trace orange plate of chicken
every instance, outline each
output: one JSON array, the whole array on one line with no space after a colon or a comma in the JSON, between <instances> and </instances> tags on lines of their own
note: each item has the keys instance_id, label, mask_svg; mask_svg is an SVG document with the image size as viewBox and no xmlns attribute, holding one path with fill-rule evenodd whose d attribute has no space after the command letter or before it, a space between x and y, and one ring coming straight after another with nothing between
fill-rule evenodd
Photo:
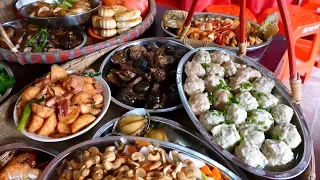
<instances>
[{"instance_id":1,"label":"orange plate of chicken","mask_svg":"<svg viewBox=\"0 0 320 180\"><path fill-rule=\"evenodd\" d=\"M215 43L219 46L226 47L230 49L237 48L240 37L240 23L238 18L236 17L219 14L207 13L195 13L190 27L186 34L186 38L196 40ZM260 25L253 22L247 21L246 24L246 39L248 51L257 49L266 45L270 43L272 35L278 31L278 27L274 24L277 22L278 14L272 14ZM165 32L172 36L176 37L180 34L186 17L188 13L183 11L177 10L169 10L164 13L163 18L162 26Z\"/></svg>"},{"instance_id":2,"label":"orange plate of chicken","mask_svg":"<svg viewBox=\"0 0 320 180\"><path fill-rule=\"evenodd\" d=\"M110 103L110 89L103 79L99 76L100 74L93 71L77 72L68 72L64 69L56 65L53 65L49 74L43 78L36 80L35 84L26 88L16 103L14 110L14 120L18 130L28 137L32 139L44 142L54 142L66 140L80 135L86 132L99 122L106 112Z\"/></svg>"},{"instance_id":3,"label":"orange plate of chicken","mask_svg":"<svg viewBox=\"0 0 320 180\"><path fill-rule=\"evenodd\" d=\"M11 180L22 179L35 180L39 179L41 174L44 169L48 164L56 155L56 154L47 151L37 147L33 147L23 144L19 143L10 144L4 145L0 147L0 180Z\"/></svg>"}]
</instances>

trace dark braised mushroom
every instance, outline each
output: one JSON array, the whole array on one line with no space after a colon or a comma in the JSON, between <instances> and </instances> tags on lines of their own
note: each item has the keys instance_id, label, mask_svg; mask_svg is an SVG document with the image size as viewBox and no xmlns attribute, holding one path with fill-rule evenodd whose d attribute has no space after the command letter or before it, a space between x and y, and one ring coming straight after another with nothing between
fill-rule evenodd
<instances>
[{"instance_id":1,"label":"dark braised mushroom","mask_svg":"<svg viewBox=\"0 0 320 180\"><path fill-rule=\"evenodd\" d=\"M136 60L140 58L145 51L146 53L146 48L142 46L136 45L132 46L130 46L129 49L129 57L134 60Z\"/></svg>"},{"instance_id":2,"label":"dark braised mushroom","mask_svg":"<svg viewBox=\"0 0 320 180\"><path fill-rule=\"evenodd\" d=\"M167 55L165 56L157 56L154 61L156 65L162 68L166 68L170 67L170 65L174 64L176 61L174 57L173 56L169 56Z\"/></svg>"},{"instance_id":3,"label":"dark braised mushroom","mask_svg":"<svg viewBox=\"0 0 320 180\"><path fill-rule=\"evenodd\" d=\"M156 109L161 107L162 106L161 104L161 100L160 96L161 96L160 88L160 84L158 83L154 83L148 96L147 101L147 105L146 103L147 108Z\"/></svg>"},{"instance_id":4,"label":"dark braised mushroom","mask_svg":"<svg viewBox=\"0 0 320 180\"><path fill-rule=\"evenodd\" d=\"M114 70L110 71L107 75L107 81L112 83L113 84L114 84L119 87L121 87L123 83L122 82L118 76L115 72L117 70Z\"/></svg>"},{"instance_id":5,"label":"dark braised mushroom","mask_svg":"<svg viewBox=\"0 0 320 180\"><path fill-rule=\"evenodd\" d=\"M140 58L133 62L132 66L133 64L133 68L134 67L143 72L147 72L148 70L148 64L149 64L147 60L146 61L145 57L141 56Z\"/></svg>"},{"instance_id":6,"label":"dark braised mushroom","mask_svg":"<svg viewBox=\"0 0 320 180\"><path fill-rule=\"evenodd\" d=\"M175 59L179 60L187 53L186 49L169 49L167 50L166 51L166 55L169 55L174 57Z\"/></svg>"},{"instance_id":7,"label":"dark braised mushroom","mask_svg":"<svg viewBox=\"0 0 320 180\"><path fill-rule=\"evenodd\" d=\"M148 91L150 87L150 83L147 81L142 81L138 83L134 86L134 91L141 92L147 92Z\"/></svg>"},{"instance_id":8,"label":"dark braised mushroom","mask_svg":"<svg viewBox=\"0 0 320 180\"><path fill-rule=\"evenodd\" d=\"M150 68L150 70L154 79L158 82L164 81L166 78L166 71L162 69L158 68Z\"/></svg>"},{"instance_id":9,"label":"dark braised mushroom","mask_svg":"<svg viewBox=\"0 0 320 180\"><path fill-rule=\"evenodd\" d=\"M121 64L121 70L125 70L133 72L140 76L144 79L149 81L151 80L151 76L149 74L142 72L139 70L127 64Z\"/></svg>"},{"instance_id":10,"label":"dark braised mushroom","mask_svg":"<svg viewBox=\"0 0 320 180\"><path fill-rule=\"evenodd\" d=\"M136 73L135 73L131 71L125 70L127 71L122 70L118 70L114 72L116 73L115 74L123 81L129 81L133 78L136 77Z\"/></svg>"},{"instance_id":11,"label":"dark braised mushroom","mask_svg":"<svg viewBox=\"0 0 320 180\"><path fill-rule=\"evenodd\" d=\"M145 45L145 47L147 51L152 51L150 50L158 48L158 46L152 43L153 44L149 44Z\"/></svg>"},{"instance_id":12,"label":"dark braised mushroom","mask_svg":"<svg viewBox=\"0 0 320 180\"><path fill-rule=\"evenodd\" d=\"M122 64L126 62L127 60L127 54L126 50L120 50L116 52L112 55L111 60L114 64Z\"/></svg>"},{"instance_id":13,"label":"dark braised mushroom","mask_svg":"<svg viewBox=\"0 0 320 180\"><path fill-rule=\"evenodd\" d=\"M117 97L116 99L123 103L131 106L134 105L137 98L135 93L133 92L132 88L127 87L123 89L118 93L116 97Z\"/></svg>"},{"instance_id":14,"label":"dark braised mushroom","mask_svg":"<svg viewBox=\"0 0 320 180\"><path fill-rule=\"evenodd\" d=\"M140 77L138 77L134 79L126 85L128 86L126 87L132 88L138 83L142 81L142 77L138 76Z\"/></svg>"}]
</instances>

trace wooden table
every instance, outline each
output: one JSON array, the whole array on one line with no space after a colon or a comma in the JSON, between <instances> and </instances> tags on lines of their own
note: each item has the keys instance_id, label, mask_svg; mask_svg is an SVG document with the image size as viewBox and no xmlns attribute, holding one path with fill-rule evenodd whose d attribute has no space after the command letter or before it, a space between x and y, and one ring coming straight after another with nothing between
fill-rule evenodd
<instances>
[{"instance_id":1,"label":"wooden table","mask_svg":"<svg viewBox=\"0 0 320 180\"><path fill-rule=\"evenodd\" d=\"M46 147L60 152L69 147L92 138L93 134L104 124L108 121L124 114L127 110L117 106L112 102L106 114L100 122L86 134L67 141L56 143L40 143L27 138L22 134L15 130L15 126L12 119L8 119L4 122L0 122L0 128L2 128L0 132L0 145L3 144L18 142L25 142L31 144L39 144ZM267 47L247 54L254 60L260 62L271 71L277 73L277 69L282 65L280 60L286 49L284 36L276 35L270 45ZM17 83L12 92L11 95L17 93L24 87L35 80L37 78L39 78L49 71L50 71L50 65L23 65L11 63L6 63L10 66L16 78ZM157 14L155 18L155 21L142 37L151 37L156 36L160 37L167 36L161 28L160 24L162 19L162 14L169 8L159 5L157 8ZM176 111L167 113L155 114L153 115L160 116L174 120L192 129L196 129L183 109L182 109ZM93 64L93 68L97 70L99 69L100 65L104 58L101 58ZM4 114L0 114L0 116Z\"/></svg>"}]
</instances>

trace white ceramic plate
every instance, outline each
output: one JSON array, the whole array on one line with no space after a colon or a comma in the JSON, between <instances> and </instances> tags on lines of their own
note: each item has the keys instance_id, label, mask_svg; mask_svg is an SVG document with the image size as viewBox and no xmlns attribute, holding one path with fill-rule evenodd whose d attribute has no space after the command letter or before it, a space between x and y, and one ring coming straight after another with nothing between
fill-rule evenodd
<instances>
[{"instance_id":1,"label":"white ceramic plate","mask_svg":"<svg viewBox=\"0 0 320 180\"><path fill-rule=\"evenodd\" d=\"M93 122L85 128L78 132L71 135L59 138L50 137L46 136L42 136L32 133L27 132L24 128L21 132L26 136L34 140L44 142L56 142L63 141L74 138L83 134L90 130L92 128L100 121L107 111L108 108L110 104L111 98L111 92L109 87L107 83L99 76L100 77L93 77L102 84L104 90L102 94L103 94L104 98L104 107L103 107L101 112L97 117L94 122ZM20 96L15 105L13 113L14 123L15 121L16 126L18 126L19 120L17 114L17 109L16 107L21 98L21 96ZM71 74L71 72L68 72L68 74Z\"/></svg>"}]
</instances>

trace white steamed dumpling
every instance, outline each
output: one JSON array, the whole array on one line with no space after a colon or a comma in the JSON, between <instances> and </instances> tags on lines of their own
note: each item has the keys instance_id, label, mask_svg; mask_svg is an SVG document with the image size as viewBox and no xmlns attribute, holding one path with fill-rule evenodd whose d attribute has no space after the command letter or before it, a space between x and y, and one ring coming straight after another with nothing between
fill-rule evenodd
<instances>
[{"instance_id":1,"label":"white steamed dumpling","mask_svg":"<svg viewBox=\"0 0 320 180\"><path fill-rule=\"evenodd\" d=\"M235 148L235 156L242 161L251 166L257 168L261 169L265 167L268 163L268 162L267 158L263 155L257 146L251 144L247 141L245 141Z\"/></svg>"},{"instance_id":2,"label":"white steamed dumpling","mask_svg":"<svg viewBox=\"0 0 320 180\"><path fill-rule=\"evenodd\" d=\"M227 150L231 150L240 140L240 136L234 124L221 124L216 126L211 130L213 138L213 139L217 141L217 143Z\"/></svg>"},{"instance_id":3,"label":"white steamed dumpling","mask_svg":"<svg viewBox=\"0 0 320 180\"><path fill-rule=\"evenodd\" d=\"M260 148L265 139L265 135L264 132L260 131L254 124L241 124L238 129L239 129L239 133L242 138L246 141L247 141L251 144L255 145Z\"/></svg>"},{"instance_id":4,"label":"white steamed dumpling","mask_svg":"<svg viewBox=\"0 0 320 180\"><path fill-rule=\"evenodd\" d=\"M211 58L211 62L217 64L221 65L222 64L226 62L230 61L230 56L224 51L215 51L211 53L210 54Z\"/></svg>"},{"instance_id":5,"label":"white steamed dumpling","mask_svg":"<svg viewBox=\"0 0 320 180\"><path fill-rule=\"evenodd\" d=\"M247 117L247 111L240 105L233 103L232 104L228 106L226 110L227 110L226 113L225 117L226 121L227 121L234 124L238 125L244 123Z\"/></svg>"},{"instance_id":6,"label":"white steamed dumpling","mask_svg":"<svg viewBox=\"0 0 320 180\"><path fill-rule=\"evenodd\" d=\"M204 113L199 116L199 121L202 125L207 131L211 131L212 128L217 125L225 121L225 119L223 113L219 111L215 110L208 110L208 111Z\"/></svg>"},{"instance_id":7,"label":"white steamed dumpling","mask_svg":"<svg viewBox=\"0 0 320 180\"><path fill-rule=\"evenodd\" d=\"M253 83L253 90L257 92L261 92L266 94L270 94L271 93L273 88L274 88L275 84L271 79L263 76L260 76L262 77L258 77L255 81L253 81L252 85Z\"/></svg>"},{"instance_id":8,"label":"white steamed dumpling","mask_svg":"<svg viewBox=\"0 0 320 180\"><path fill-rule=\"evenodd\" d=\"M271 110L271 112L275 121L277 124L288 123L290 122L292 118L294 113L292 108L286 105L282 104L276 104Z\"/></svg>"},{"instance_id":9,"label":"white steamed dumpling","mask_svg":"<svg viewBox=\"0 0 320 180\"><path fill-rule=\"evenodd\" d=\"M196 76L188 76L183 87L184 89L184 90L188 96L190 96L201 93L205 90L205 85L204 80Z\"/></svg>"},{"instance_id":10,"label":"white steamed dumpling","mask_svg":"<svg viewBox=\"0 0 320 180\"><path fill-rule=\"evenodd\" d=\"M277 125L273 128L271 133L272 133L273 138L277 140L281 140L287 144L291 149L293 149L299 146L299 145L302 141L301 137L299 134L295 125L288 123L286 124L281 124Z\"/></svg>"},{"instance_id":11,"label":"white steamed dumpling","mask_svg":"<svg viewBox=\"0 0 320 180\"><path fill-rule=\"evenodd\" d=\"M250 111L258 108L258 106L259 106L257 101L255 97L252 96L250 92L241 92L235 96L238 98L239 98L240 104L241 105L245 108L246 111Z\"/></svg>"},{"instance_id":12,"label":"white steamed dumpling","mask_svg":"<svg viewBox=\"0 0 320 180\"><path fill-rule=\"evenodd\" d=\"M200 115L210 109L211 103L209 101L208 97L208 93L205 92L205 93L196 94L190 97L189 102L190 107L192 111L195 115Z\"/></svg>"},{"instance_id":13,"label":"white steamed dumpling","mask_svg":"<svg viewBox=\"0 0 320 180\"><path fill-rule=\"evenodd\" d=\"M185 72L187 76L193 76L202 77L204 76L206 72L202 65L199 62L195 61L189 61L185 64L184 71Z\"/></svg>"},{"instance_id":14,"label":"white steamed dumpling","mask_svg":"<svg viewBox=\"0 0 320 180\"><path fill-rule=\"evenodd\" d=\"M209 52L202 49L201 49L197 51L192 60L193 61L199 62L201 64L210 64L211 62L211 58Z\"/></svg>"},{"instance_id":15,"label":"white steamed dumpling","mask_svg":"<svg viewBox=\"0 0 320 180\"><path fill-rule=\"evenodd\" d=\"M247 119L247 123L255 125L259 130L265 132L269 130L274 124L274 122L272 116L268 111L261 109L257 109L252 111L251 111Z\"/></svg>"},{"instance_id":16,"label":"white steamed dumpling","mask_svg":"<svg viewBox=\"0 0 320 180\"><path fill-rule=\"evenodd\" d=\"M268 166L280 166L284 165L288 163L294 159L294 155L292 151L289 146L282 141L276 140L267 139L264 143L261 150L262 150L263 155L264 154L268 161Z\"/></svg>"}]
</instances>

